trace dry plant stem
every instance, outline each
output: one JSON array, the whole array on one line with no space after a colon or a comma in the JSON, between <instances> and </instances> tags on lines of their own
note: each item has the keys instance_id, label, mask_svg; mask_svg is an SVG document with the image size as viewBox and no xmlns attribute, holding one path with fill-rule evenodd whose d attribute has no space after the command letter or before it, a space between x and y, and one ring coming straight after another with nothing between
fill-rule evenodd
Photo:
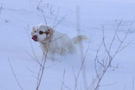
<instances>
[{"instance_id":1,"label":"dry plant stem","mask_svg":"<svg viewBox=\"0 0 135 90\"><path fill-rule=\"evenodd\" d=\"M76 77L75 78L75 83L74 90L76 90L78 85L78 79L81 73L82 70L82 75L83 79L84 89L88 88L87 87L87 84L86 75L84 61L85 63L86 58L90 45L90 40L88 46L89 47L87 47L85 55L83 53L83 48L82 50L83 47L81 43L78 45L80 46L81 58L82 62L81 60L81 65ZM80 9L81 8L77 7L77 13L76 11L77 15L77 33L79 36L80 32Z\"/></svg>"},{"instance_id":2,"label":"dry plant stem","mask_svg":"<svg viewBox=\"0 0 135 90\"><path fill-rule=\"evenodd\" d=\"M50 44L50 43L49 41L48 47L45 53L44 55L43 53L44 57L41 64L43 65L41 66L40 64L40 69L38 75L38 79L37 83L36 90L39 90L40 85L43 77L45 66L47 58L48 51Z\"/></svg>"},{"instance_id":3,"label":"dry plant stem","mask_svg":"<svg viewBox=\"0 0 135 90\"><path fill-rule=\"evenodd\" d=\"M40 62L34 57L26 50L26 53L35 61L41 66L42 66ZM34 53L35 53L35 52L34 51Z\"/></svg>"},{"instance_id":4,"label":"dry plant stem","mask_svg":"<svg viewBox=\"0 0 135 90\"><path fill-rule=\"evenodd\" d=\"M110 51L114 41L116 37L117 32L115 32L114 36L110 44L110 48L108 49L107 50L107 46L105 42L104 29L103 32L103 39L102 37L103 43L102 41L103 45L103 46L107 54L107 57L110 57L107 59L108 61L105 65L104 63L103 71L99 74L98 74L96 66L97 67L96 62L95 63L95 68L97 76L98 81L97 82L96 86L95 86L94 90L97 90L98 89L103 78L106 72L111 65L111 64L115 57L120 51L120 49L121 49L124 42L127 37L128 33L130 29L129 29L124 37L121 41L118 47L114 53L113 55L112 53L112 56ZM95 60L96 61L98 60L98 55L100 48L97 50L97 52Z\"/></svg>"},{"instance_id":5,"label":"dry plant stem","mask_svg":"<svg viewBox=\"0 0 135 90\"><path fill-rule=\"evenodd\" d=\"M63 79L61 87L61 90L63 90L63 88L65 84L64 85L65 73L66 72L64 68L63 77Z\"/></svg>"},{"instance_id":6,"label":"dry plant stem","mask_svg":"<svg viewBox=\"0 0 135 90\"><path fill-rule=\"evenodd\" d=\"M39 6L41 4L43 0L40 0L37 6L37 9L40 9Z\"/></svg>"},{"instance_id":7,"label":"dry plant stem","mask_svg":"<svg viewBox=\"0 0 135 90\"><path fill-rule=\"evenodd\" d=\"M17 78L15 73L11 64L10 59L8 59L8 63L9 62L12 73L20 89L23 90L23 89Z\"/></svg>"},{"instance_id":8,"label":"dry plant stem","mask_svg":"<svg viewBox=\"0 0 135 90\"><path fill-rule=\"evenodd\" d=\"M86 90L93 90L95 85L96 80L98 79L93 77L92 79L93 79L89 86Z\"/></svg>"},{"instance_id":9,"label":"dry plant stem","mask_svg":"<svg viewBox=\"0 0 135 90\"><path fill-rule=\"evenodd\" d=\"M0 10L0 14L1 14L3 7L1 5Z\"/></svg>"},{"instance_id":10,"label":"dry plant stem","mask_svg":"<svg viewBox=\"0 0 135 90\"><path fill-rule=\"evenodd\" d=\"M46 26L47 26L47 22L46 17L43 10L41 10L44 20Z\"/></svg>"},{"instance_id":11,"label":"dry plant stem","mask_svg":"<svg viewBox=\"0 0 135 90\"><path fill-rule=\"evenodd\" d=\"M110 52L113 44L115 40L117 33L122 22L122 19L117 26L117 27L112 40L109 47L109 52Z\"/></svg>"},{"instance_id":12,"label":"dry plant stem","mask_svg":"<svg viewBox=\"0 0 135 90\"><path fill-rule=\"evenodd\" d=\"M126 34L122 40L117 36L118 39L120 43L124 43L124 42L128 35L132 26L134 23L134 21L130 26L127 32L126 33ZM130 44L132 43L132 41L130 42L124 46L119 49L119 51L123 50L125 48Z\"/></svg>"},{"instance_id":13,"label":"dry plant stem","mask_svg":"<svg viewBox=\"0 0 135 90\"><path fill-rule=\"evenodd\" d=\"M122 40L121 41L118 48L116 50L113 56L111 57L114 58L117 54L117 53L121 51L121 47L123 50L123 47L122 46L127 37L129 33L130 29L129 28L126 34ZM128 45L127 43L126 47ZM124 47L125 47L125 46L124 45Z\"/></svg>"},{"instance_id":14,"label":"dry plant stem","mask_svg":"<svg viewBox=\"0 0 135 90\"><path fill-rule=\"evenodd\" d=\"M26 50L25 50L28 55L34 60L37 60Z\"/></svg>"},{"instance_id":15,"label":"dry plant stem","mask_svg":"<svg viewBox=\"0 0 135 90\"><path fill-rule=\"evenodd\" d=\"M31 47L34 57L32 57L29 53L29 55L33 58L34 58L33 61L34 59L37 63L41 65L35 53L32 43L30 39L30 36L28 31L30 30L29 25L27 25L26 31L28 36ZM27 51L27 53L28 53L28 52Z\"/></svg>"},{"instance_id":16,"label":"dry plant stem","mask_svg":"<svg viewBox=\"0 0 135 90\"><path fill-rule=\"evenodd\" d=\"M57 14L54 20L53 27L54 28L56 22L59 12L60 8L58 8L57 13Z\"/></svg>"},{"instance_id":17,"label":"dry plant stem","mask_svg":"<svg viewBox=\"0 0 135 90\"><path fill-rule=\"evenodd\" d=\"M97 69L97 64L98 58L98 54L101 48L103 43L101 41L101 43L98 49L97 48L95 59L94 58L95 69L97 77L98 79L99 77L99 75ZM100 63L103 67L105 67L104 64Z\"/></svg>"},{"instance_id":18,"label":"dry plant stem","mask_svg":"<svg viewBox=\"0 0 135 90\"><path fill-rule=\"evenodd\" d=\"M79 44L81 55L81 59L82 61L81 66L78 72L77 76L75 76L75 83L74 90L78 89L77 88L79 75L80 75L84 62L82 58L83 57L82 44ZM77 30L77 33L79 36L80 32L80 14L79 16L80 12L80 8L78 7L76 7L76 22L77 20L76 24L77 28L76 26Z\"/></svg>"},{"instance_id":19,"label":"dry plant stem","mask_svg":"<svg viewBox=\"0 0 135 90\"><path fill-rule=\"evenodd\" d=\"M90 41L86 51L85 55L82 60L80 68L78 73L75 79L75 86L74 90L78 89L77 88L78 79L80 74L84 67L84 63L86 59L88 51L90 46ZM86 84L88 82L83 82Z\"/></svg>"},{"instance_id":20,"label":"dry plant stem","mask_svg":"<svg viewBox=\"0 0 135 90\"><path fill-rule=\"evenodd\" d=\"M47 58L48 51L51 41L49 41L48 47L46 51L46 52L43 53L43 56L40 67L37 79L37 83L36 90L39 90L40 85L43 77L45 66ZM43 10L40 10L42 13L44 19L45 25L47 25L47 21Z\"/></svg>"},{"instance_id":21,"label":"dry plant stem","mask_svg":"<svg viewBox=\"0 0 135 90\"><path fill-rule=\"evenodd\" d=\"M63 79L61 87L61 90L65 90L63 89L66 88L69 90L73 90L70 88L66 85L65 85L64 81L65 83L65 76L66 70L64 69L63 75Z\"/></svg>"},{"instance_id":22,"label":"dry plant stem","mask_svg":"<svg viewBox=\"0 0 135 90\"><path fill-rule=\"evenodd\" d=\"M53 25L54 23L53 28L56 28L67 16L68 15L63 16L56 24L56 22L59 12L60 8L58 8L58 9ZM39 11L41 11L42 14L44 19L45 25L47 25L47 21L44 13L44 10L40 8ZM41 1L42 1L43 0L41 0ZM50 13L51 13L51 12L50 11Z\"/></svg>"},{"instance_id":23,"label":"dry plant stem","mask_svg":"<svg viewBox=\"0 0 135 90\"><path fill-rule=\"evenodd\" d=\"M60 20L52 27L55 28L68 16L66 15L62 17L61 20Z\"/></svg>"},{"instance_id":24,"label":"dry plant stem","mask_svg":"<svg viewBox=\"0 0 135 90\"><path fill-rule=\"evenodd\" d=\"M122 22L122 20L120 20L120 22L119 22L115 31L113 38L110 44L109 49L107 49L105 42L104 42L105 36L104 36L104 27L102 29L103 30L103 35L104 37L103 37L103 44L104 44L107 53L108 53L108 56L106 57L106 61L108 58L111 58L111 55L109 55L109 54L111 54L110 52L111 52L112 47L115 40L116 39L117 33ZM109 56L109 57L108 57ZM111 66L111 65L110 66Z\"/></svg>"}]
</instances>

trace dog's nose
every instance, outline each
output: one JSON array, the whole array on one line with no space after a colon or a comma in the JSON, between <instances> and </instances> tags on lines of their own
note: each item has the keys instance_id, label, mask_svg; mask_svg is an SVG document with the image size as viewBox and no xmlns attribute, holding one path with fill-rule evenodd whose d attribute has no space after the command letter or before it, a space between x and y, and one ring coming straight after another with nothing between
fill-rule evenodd
<instances>
[{"instance_id":1,"label":"dog's nose","mask_svg":"<svg viewBox=\"0 0 135 90\"><path fill-rule=\"evenodd\" d=\"M38 39L37 35L35 35L31 38L35 41L38 41Z\"/></svg>"}]
</instances>

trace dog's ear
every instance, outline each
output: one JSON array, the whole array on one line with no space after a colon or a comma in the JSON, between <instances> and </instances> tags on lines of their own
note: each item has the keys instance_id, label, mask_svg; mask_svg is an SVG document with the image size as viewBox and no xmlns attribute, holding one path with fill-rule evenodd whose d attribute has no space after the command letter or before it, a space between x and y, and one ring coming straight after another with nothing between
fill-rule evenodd
<instances>
[{"instance_id":1,"label":"dog's ear","mask_svg":"<svg viewBox=\"0 0 135 90\"><path fill-rule=\"evenodd\" d=\"M48 29L50 33L50 35L53 35L54 31L54 29L50 27Z\"/></svg>"}]
</instances>

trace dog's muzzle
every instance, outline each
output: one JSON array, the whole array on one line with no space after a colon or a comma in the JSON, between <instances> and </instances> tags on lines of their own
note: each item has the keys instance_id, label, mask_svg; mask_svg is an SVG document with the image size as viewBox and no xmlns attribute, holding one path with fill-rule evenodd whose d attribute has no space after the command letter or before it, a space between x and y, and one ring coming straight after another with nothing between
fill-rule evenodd
<instances>
[{"instance_id":1,"label":"dog's muzzle","mask_svg":"<svg viewBox=\"0 0 135 90\"><path fill-rule=\"evenodd\" d=\"M35 41L38 41L38 37L39 36L35 35L31 38Z\"/></svg>"}]
</instances>

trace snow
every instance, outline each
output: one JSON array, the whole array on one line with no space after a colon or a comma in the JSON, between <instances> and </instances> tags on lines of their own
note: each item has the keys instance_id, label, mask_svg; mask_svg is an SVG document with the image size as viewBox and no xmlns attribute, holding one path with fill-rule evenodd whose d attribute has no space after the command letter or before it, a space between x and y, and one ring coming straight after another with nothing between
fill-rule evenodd
<instances>
[{"instance_id":1,"label":"snow","mask_svg":"<svg viewBox=\"0 0 135 90\"><path fill-rule=\"evenodd\" d=\"M85 86L89 87L96 75L94 66L94 62L97 50L102 40L103 36L103 28L104 26L105 41L108 49L110 44L116 30L117 30L118 24L122 21L120 25L118 33L118 37L122 40L130 27L130 31L126 39L122 46L123 47L129 43L129 45L122 50L113 60L112 65L107 71L101 82L99 90L134 90L134 85L135 73L134 69L135 49L135 11L135 0L109 0L66 0L44 0L39 4L40 0L0 0L0 7L2 7L0 14L0 43L1 41L0 50L0 90L18 90L20 89L14 76L12 70L13 70L15 74L18 81L24 90L36 90L37 77L39 70L39 64L30 56L34 56L31 45L31 42L34 49L35 53L39 61L43 60L42 59L42 52L39 43L34 42L31 38L31 28L35 25L41 23L45 23L44 19L43 14L38 8L44 8L44 13L48 25L52 26L56 25L55 30L68 34L71 38L77 35L77 7L79 8L80 26L80 34L86 34L90 39L90 46L85 60L84 67L79 76L77 90L86 90ZM78 73L82 62L81 57L79 46L77 44L78 50L78 55L67 55L63 56L55 55L52 61L51 55L47 59L46 66L41 84L39 90L61 90L62 84L64 82L63 90L74 90L75 82L75 77ZM89 43L88 41L84 41L82 50L83 52L83 56L84 58ZM115 40L111 52L112 55L115 52L119 44L119 40ZM99 57L101 60L105 58L106 54L103 48L101 48ZM98 63L98 73L103 69ZM88 90L94 90L91 86ZM57 23L61 20L63 21L57 25ZM10 67L9 61L12 63ZM118 68L114 68L117 64Z\"/></svg>"}]
</instances>

